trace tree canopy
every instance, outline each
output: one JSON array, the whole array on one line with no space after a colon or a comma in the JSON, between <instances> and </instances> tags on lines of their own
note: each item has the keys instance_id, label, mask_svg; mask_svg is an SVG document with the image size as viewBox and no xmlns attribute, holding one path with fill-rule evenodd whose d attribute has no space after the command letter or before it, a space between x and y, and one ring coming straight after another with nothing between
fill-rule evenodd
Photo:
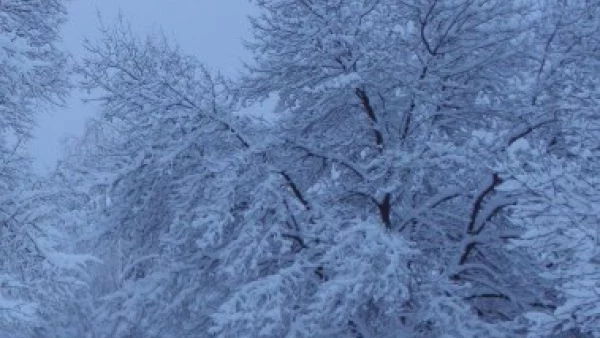
<instances>
[{"instance_id":1,"label":"tree canopy","mask_svg":"<svg viewBox=\"0 0 600 338\"><path fill-rule=\"evenodd\" d=\"M209 69L162 36L136 37L123 20L102 28L102 38L86 43L87 55L75 69L79 84L102 106L96 117L89 121L84 135L73 143L53 175L33 185L26 177L10 136L0 154L9 158L0 209L8 215L2 233L8 258L0 264L18 291L1 293L13 307L0 321L7 331L26 326L19 337L295 337L600 337L599 287L600 117L598 110L600 1L444 0L254 0L261 12L251 19L254 37L246 43L253 58L239 78L229 79ZM48 68L63 64L65 56L54 47L55 25L65 18L60 2L41 1L0 3L0 28L16 20L32 27L7 39L1 80L16 88L0 92L0 123L8 134L27 137L37 102L58 100L68 88L69 71L50 72ZM272 120L244 112L269 97L278 97ZM15 5L40 10L40 19L30 22L19 17Z\"/></svg>"}]
</instances>

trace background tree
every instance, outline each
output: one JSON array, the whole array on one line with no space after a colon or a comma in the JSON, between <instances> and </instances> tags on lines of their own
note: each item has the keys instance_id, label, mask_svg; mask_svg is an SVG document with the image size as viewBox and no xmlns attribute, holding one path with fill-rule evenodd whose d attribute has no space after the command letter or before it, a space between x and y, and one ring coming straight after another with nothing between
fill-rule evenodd
<instances>
[{"instance_id":1,"label":"background tree","mask_svg":"<svg viewBox=\"0 0 600 338\"><path fill-rule=\"evenodd\" d=\"M66 18L65 8L62 1L50 0L0 1L0 244L1 258L0 263L0 329L5 337L42 337L67 335L71 333L82 334L83 330L66 318L66 309L72 310L79 306L73 299L79 289L82 272L79 257L67 255L70 237L64 232L67 228L65 217L73 206L69 206L69 200L56 185L36 182L24 146L30 137L36 115L48 104L59 104L69 89L67 55L55 46L59 40L59 28ZM60 218L64 223L58 224ZM54 197L57 204L52 203Z\"/></svg>"},{"instance_id":2,"label":"background tree","mask_svg":"<svg viewBox=\"0 0 600 338\"><path fill-rule=\"evenodd\" d=\"M539 257L544 267L544 275L556 283L561 302L552 316L535 313L529 314L536 324L535 335L550 335L566 331L582 335L598 336L598 310L595 288L597 283L598 221L597 203L599 187L597 178L598 168L598 111L595 97L598 90L598 59L594 54L598 49L597 32L600 27L597 18L600 3L596 1L551 1L540 5L535 13L542 18L536 30L537 48L532 50L530 80L531 105L537 110L545 112L550 122L529 130L528 142L522 142L511 156L513 165L507 169L519 184L529 192L516 209L514 217L527 221L529 230L519 243Z\"/></svg>"},{"instance_id":3,"label":"background tree","mask_svg":"<svg viewBox=\"0 0 600 338\"><path fill-rule=\"evenodd\" d=\"M249 147L238 117L231 114L227 80L210 73L192 57L183 56L179 50L159 37L140 40L134 37L123 22L114 29L105 29L102 40L86 45L89 52L82 65L83 87L97 92L103 108L102 117L88 125L87 136L76 151L72 170L82 171L95 201L95 212L90 215L98 232L95 238L94 252L106 262L96 273L96 295L98 307L95 327L100 337L177 337L196 336L206 331L208 319L227 284L221 273L213 272L220 259L218 250L232 234L234 201L237 175L245 164L241 156Z\"/></svg>"}]
</instances>

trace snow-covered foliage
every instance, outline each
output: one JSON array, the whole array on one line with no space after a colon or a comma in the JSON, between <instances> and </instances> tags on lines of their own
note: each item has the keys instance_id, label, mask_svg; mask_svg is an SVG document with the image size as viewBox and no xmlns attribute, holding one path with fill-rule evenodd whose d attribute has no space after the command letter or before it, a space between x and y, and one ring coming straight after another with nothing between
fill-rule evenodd
<instances>
[{"instance_id":1,"label":"snow-covered foliage","mask_svg":"<svg viewBox=\"0 0 600 338\"><path fill-rule=\"evenodd\" d=\"M33 126L35 114L40 104L46 101L53 101L63 95L68 87L67 72L63 71L67 62L66 56L55 45L59 38L59 27L66 17L63 1L55 0L34 0L30 1L0 1L0 125L3 133L10 131L15 132L17 139L24 135L28 136Z\"/></svg>"},{"instance_id":2,"label":"snow-covered foliage","mask_svg":"<svg viewBox=\"0 0 600 338\"><path fill-rule=\"evenodd\" d=\"M73 241L77 233L74 229L82 225L83 217L75 217L82 214L81 193L77 193L63 180L56 177L41 181L35 178L24 146L31 135L35 117L46 104L60 102L69 88L66 54L55 47L59 37L59 27L66 17L63 1L49 0L33 0L29 1L0 1L0 257L0 330L2 337L15 338L82 336L87 331L85 317L88 312L83 301L89 293L85 284L86 272L85 268L91 257L76 255Z\"/></svg>"},{"instance_id":3,"label":"snow-covered foliage","mask_svg":"<svg viewBox=\"0 0 600 338\"><path fill-rule=\"evenodd\" d=\"M594 62L595 5L591 2L453 1L343 1L257 0L263 14L253 19L254 39L247 44L256 58L237 84L210 72L161 38L136 39L123 23L104 31L104 39L87 44L89 54L82 66L83 84L103 105L102 117L89 123L87 135L68 162L92 196L90 219L95 239L93 252L105 262L94 271L95 333L101 337L485 337L546 336L571 332L595 334L595 303L591 293L595 284L597 206L595 201L597 162ZM240 107L277 94L279 118L269 123L235 113Z\"/></svg>"},{"instance_id":4,"label":"snow-covered foliage","mask_svg":"<svg viewBox=\"0 0 600 338\"><path fill-rule=\"evenodd\" d=\"M524 1L520 0L255 0L262 12L252 19L254 37L247 45L255 57L239 80L229 80L209 70L160 36L137 38L122 21L102 29L103 38L86 43L88 54L79 67L82 87L103 106L99 116L89 122L83 138L73 142L54 176L38 184L31 194L20 194L27 203L7 198L5 210L22 210L11 221L31 237L0 247L10 253L6 281L29 292L1 293L14 310L0 321L12 333L18 325L32 329L17 337L39 336L112 338L171 337L567 337L600 337L600 193L600 120L598 110L600 1L583 0ZM268 121L238 113L256 102L277 95L277 118ZM16 180L4 180L7 191L17 192L24 186ZM19 134L27 128L10 127Z\"/></svg>"},{"instance_id":5,"label":"snow-covered foliage","mask_svg":"<svg viewBox=\"0 0 600 338\"><path fill-rule=\"evenodd\" d=\"M538 257L545 270L542 275L556 284L560 301L555 311L549 315L534 313L527 314L532 320L538 336L550 335L565 331L596 337L600 336L600 299L598 295L600 276L599 254L600 246L600 182L598 178L600 167L600 148L598 144L600 125L598 102L600 60L595 55L600 45L595 37L600 31L600 3L596 1L551 1L539 10L544 20L538 37L542 42L535 72L530 75L536 81L532 86L532 105L545 112L549 123L542 130L545 134L539 134L528 142L516 145L513 153L501 162L514 181L526 191L511 217L525 223L528 231L514 244L525 248Z\"/></svg>"},{"instance_id":6,"label":"snow-covered foliage","mask_svg":"<svg viewBox=\"0 0 600 338\"><path fill-rule=\"evenodd\" d=\"M509 238L518 236L523 226L506 218L503 209L515 203L520 191L497 191L504 178L494 167L497 157L513 140L502 140L503 131L521 127L520 120L529 116L513 111L522 105L523 95L514 85L528 61L520 45L528 39L526 27L530 24L525 5L509 1L329 1L319 2L275 0L259 2L265 10L263 16L255 21L255 42L250 44L257 58L242 87L247 99L264 97L265 93L277 92L290 114L281 121L283 137L293 155L305 159L302 166L292 165L288 171L303 179L306 191L318 190L322 196L314 197L318 206L325 197L330 212L339 208L338 217L377 217L381 226L391 232L390 236L402 236L420 251L407 262L412 297L406 303L405 326L410 335L439 336L446 334L464 336L497 334L516 335L501 324L513 320L526 311L551 302L546 293L551 285L536 277L533 259L527 252L504 247ZM337 171L337 182L319 172ZM470 306L473 312L469 317L463 309Z\"/></svg>"}]
</instances>

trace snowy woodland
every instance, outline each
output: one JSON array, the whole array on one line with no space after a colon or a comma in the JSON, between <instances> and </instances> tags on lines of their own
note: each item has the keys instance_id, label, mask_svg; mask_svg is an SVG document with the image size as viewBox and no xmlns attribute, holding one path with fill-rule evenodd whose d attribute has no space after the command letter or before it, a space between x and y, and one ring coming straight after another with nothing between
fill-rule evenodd
<instances>
[{"instance_id":1,"label":"snowy woodland","mask_svg":"<svg viewBox=\"0 0 600 338\"><path fill-rule=\"evenodd\" d=\"M253 57L238 78L228 78L210 70L161 35L141 36L132 33L125 18L101 26L102 38L86 42L86 58L76 61L57 47L67 14L64 0L0 0L0 336L8 338L182 338L186 337L321 338L600 337L600 0L253 0L261 12L251 19L254 35L246 44ZM83 88L101 107L80 138L69 143L55 171L44 177L34 174L25 150L37 114L58 103L74 88ZM274 112L256 110L268 97L278 98Z\"/></svg>"}]
</instances>

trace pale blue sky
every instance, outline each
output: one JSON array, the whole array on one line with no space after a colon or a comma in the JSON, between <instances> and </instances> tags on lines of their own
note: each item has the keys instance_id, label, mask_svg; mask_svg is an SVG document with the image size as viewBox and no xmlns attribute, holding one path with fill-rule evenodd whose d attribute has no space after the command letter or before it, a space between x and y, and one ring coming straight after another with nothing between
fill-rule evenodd
<instances>
[{"instance_id":1,"label":"pale blue sky","mask_svg":"<svg viewBox=\"0 0 600 338\"><path fill-rule=\"evenodd\" d=\"M246 16L255 10L247 0L71 0L69 4L69 21L63 29L63 38L66 48L77 58L83 54L82 43L85 37L92 38L98 36L98 12L102 16L102 20L108 24L114 21L120 11L136 33L142 34L163 31L167 36L177 41L184 51L195 55L210 68L219 70L228 75L234 76L241 67L241 60L247 60L247 53L242 46L242 38L249 38L249 26ZM66 136L79 135L82 131L85 120L94 114L96 108L82 104L80 94L74 93L66 109L54 109L50 112L40 115L34 139L31 144L31 151L36 160L35 166L38 171L43 172L54 167L57 159L61 154L60 140Z\"/></svg>"}]
</instances>

